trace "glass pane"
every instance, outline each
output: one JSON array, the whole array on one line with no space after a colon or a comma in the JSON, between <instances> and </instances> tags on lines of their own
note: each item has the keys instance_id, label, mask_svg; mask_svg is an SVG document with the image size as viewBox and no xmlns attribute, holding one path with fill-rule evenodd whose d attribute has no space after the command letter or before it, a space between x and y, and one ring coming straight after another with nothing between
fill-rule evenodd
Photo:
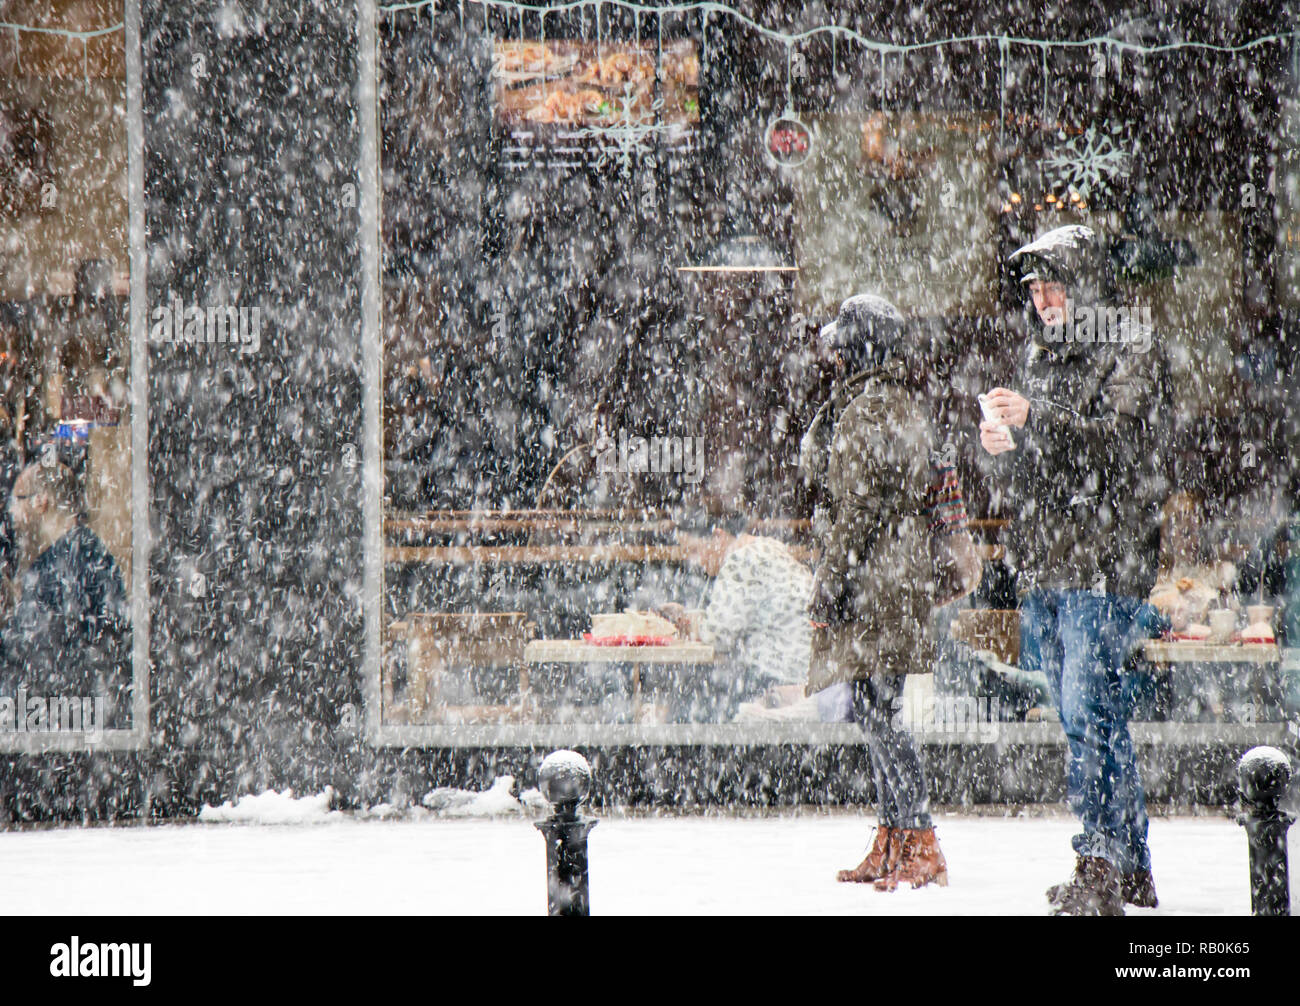
<instances>
[{"instance_id":1,"label":"glass pane","mask_svg":"<svg viewBox=\"0 0 1300 1006\"><path fill-rule=\"evenodd\" d=\"M544 15L535 10L383 12L380 23L384 473L383 724L451 729L400 737L485 737L462 726L522 727L511 738L558 723L643 729L604 737L704 738L685 727L727 727L709 736L815 742L851 738L845 687L808 695L811 575L825 541L813 520L826 486L799 477L800 444L844 375L822 332L849 296L872 292L900 312L900 339L920 362L909 376L928 448L927 515L957 480L984 573L977 592L932 614L933 675L910 675L901 705L912 726L939 733L1028 728L1056 716L1038 648L1020 606L1013 547L1036 500L1013 500L983 462L978 395L1017 380L1019 362L1045 339L1160 359L1170 392L1150 449L1169 470L1161 539L1139 557L1159 579L1139 596L1181 627L1146 651L1134 692L1137 719L1281 720L1278 652L1166 651L1188 622L1202 632L1213 608L1231 608L1239 635L1278 593L1274 544L1288 506L1277 353L1264 337L1268 291L1250 278L1264 247L1236 92L1253 71L1250 53L1164 45L1140 22L1113 27L1125 45L1092 48L985 38L899 52L842 34L759 32L723 14L655 16L593 4ZM1112 282L1104 303L1065 302L1058 331L1045 329L1011 253L1047 231L1074 223L1094 230ZM1285 308L1296 190L1284 142L1278 172L1277 301ZM1294 128L1291 99L1283 99L1282 134Z\"/></svg>"},{"instance_id":2,"label":"glass pane","mask_svg":"<svg viewBox=\"0 0 1300 1006\"><path fill-rule=\"evenodd\" d=\"M6 9L7 19L50 31L9 31L0 50L0 226L5 243L0 262L0 491L6 505L0 521L3 626L0 630L0 731L26 734L83 733L132 728L132 646L128 593L132 570L130 369L126 93L123 11L119 4L55 5L15 4ZM66 33L111 29L82 39Z\"/></svg>"}]
</instances>

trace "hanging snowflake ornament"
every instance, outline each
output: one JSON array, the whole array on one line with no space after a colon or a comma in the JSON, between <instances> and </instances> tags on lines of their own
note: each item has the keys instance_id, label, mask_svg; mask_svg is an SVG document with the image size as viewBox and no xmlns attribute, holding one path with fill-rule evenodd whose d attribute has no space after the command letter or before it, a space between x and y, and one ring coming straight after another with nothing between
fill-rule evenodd
<instances>
[{"instance_id":1,"label":"hanging snowflake ornament","mask_svg":"<svg viewBox=\"0 0 1300 1006\"><path fill-rule=\"evenodd\" d=\"M596 141L600 153L597 163L601 168L612 159L617 159L623 172L629 172L636 157L652 149L657 135L667 133L673 128L671 124L656 121L664 100L657 99L644 111L638 111L635 107L638 101L633 84L626 84L622 95L614 99L618 102L617 116L609 125L591 125L578 130L575 136Z\"/></svg>"},{"instance_id":2,"label":"hanging snowflake ornament","mask_svg":"<svg viewBox=\"0 0 1300 1006\"><path fill-rule=\"evenodd\" d=\"M1052 185L1075 190L1086 200L1096 190L1107 188L1113 180L1126 174L1131 163L1131 154L1122 148L1123 138L1122 131L1108 129L1102 132L1094 123L1083 133L1061 144L1051 156L1044 158L1041 163Z\"/></svg>"}]
</instances>

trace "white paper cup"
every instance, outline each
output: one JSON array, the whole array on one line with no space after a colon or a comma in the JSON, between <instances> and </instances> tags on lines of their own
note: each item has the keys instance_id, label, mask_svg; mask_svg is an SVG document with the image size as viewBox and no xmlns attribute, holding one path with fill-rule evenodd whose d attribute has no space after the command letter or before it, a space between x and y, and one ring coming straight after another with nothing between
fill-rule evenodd
<instances>
[{"instance_id":1,"label":"white paper cup","mask_svg":"<svg viewBox=\"0 0 1300 1006\"><path fill-rule=\"evenodd\" d=\"M1208 621L1211 631L1211 640L1219 643L1226 642L1235 630L1237 621L1237 613L1230 609L1216 609L1209 612Z\"/></svg>"},{"instance_id":2,"label":"white paper cup","mask_svg":"<svg viewBox=\"0 0 1300 1006\"><path fill-rule=\"evenodd\" d=\"M1246 607L1247 617L1248 623L1252 625L1259 623L1266 623L1271 625L1275 608L1271 605L1251 605Z\"/></svg>"}]
</instances>

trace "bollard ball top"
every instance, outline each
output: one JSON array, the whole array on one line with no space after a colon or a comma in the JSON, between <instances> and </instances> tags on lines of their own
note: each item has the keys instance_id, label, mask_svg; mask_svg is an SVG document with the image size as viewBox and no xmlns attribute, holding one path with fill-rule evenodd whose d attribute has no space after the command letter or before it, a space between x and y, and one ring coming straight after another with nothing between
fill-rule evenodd
<instances>
[{"instance_id":1,"label":"bollard ball top","mask_svg":"<svg viewBox=\"0 0 1300 1006\"><path fill-rule=\"evenodd\" d=\"M1291 775L1291 765L1285 753L1271 746L1259 746L1247 751L1238 762L1238 773L1242 795L1248 802L1257 803L1263 800L1275 801L1281 798L1289 783Z\"/></svg>"},{"instance_id":2,"label":"bollard ball top","mask_svg":"<svg viewBox=\"0 0 1300 1006\"><path fill-rule=\"evenodd\" d=\"M543 761L539 770L539 787L544 797L553 805L576 804L586 799L591 786L592 772L587 760L577 752L570 750L560 750L551 753Z\"/></svg>"}]
</instances>

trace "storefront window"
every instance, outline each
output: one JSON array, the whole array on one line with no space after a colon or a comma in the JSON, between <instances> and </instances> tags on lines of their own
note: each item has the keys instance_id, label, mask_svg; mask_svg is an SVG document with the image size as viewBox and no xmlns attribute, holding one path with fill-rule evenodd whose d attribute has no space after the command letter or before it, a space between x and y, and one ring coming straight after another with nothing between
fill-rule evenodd
<instances>
[{"instance_id":1,"label":"storefront window","mask_svg":"<svg viewBox=\"0 0 1300 1006\"><path fill-rule=\"evenodd\" d=\"M134 504L140 491L133 477L133 383L136 379L131 324L131 268L128 181L129 148L126 32L122 5L20 4L7 5L4 19L17 25L0 46L0 301L0 560L3 588L0 640L0 749L32 750L137 744L144 728L144 687L134 673L137 572Z\"/></svg>"},{"instance_id":2,"label":"storefront window","mask_svg":"<svg viewBox=\"0 0 1300 1006\"><path fill-rule=\"evenodd\" d=\"M1020 657L1020 622L1002 494L981 465L977 395L1010 380L1026 338L1027 298L1006 257L1045 229L1076 222L1099 232L1125 309L1157 334L1175 394L1158 450L1176 470L1160 564L1162 601L1182 618L1191 595L1244 610L1240 568L1276 495L1283 452L1266 411L1243 419L1241 357L1252 345L1247 253L1252 241L1240 179L1223 177L1221 151L1234 149L1232 117L1191 125L1188 110L1155 101L1152 82L1177 69L1225 107L1243 56L1165 47L1130 24L1116 28L1126 47L1098 51L988 37L902 52L843 29L814 41L695 10L667 14L595 3L548 13L496 4L379 8L375 79L379 308L371 335L383 348L374 383L382 456L380 636L372 667L375 737L386 743L854 741L844 690L805 695L814 490L796 475L800 442L834 378L817 336L847 296L871 291L902 312L904 338L927 347L935 468L959 475L985 573L975 595L935 614L940 653L935 675L910 677L905 712L922 731L1043 731L1054 714L1046 685ZM1254 667L1205 670L1242 694L1217 706L1172 688L1167 652L1151 650L1140 719L1215 718L1284 718L1278 688L1258 696ZM1199 444L1233 443L1210 459ZM1246 470L1246 452L1270 462Z\"/></svg>"}]
</instances>

